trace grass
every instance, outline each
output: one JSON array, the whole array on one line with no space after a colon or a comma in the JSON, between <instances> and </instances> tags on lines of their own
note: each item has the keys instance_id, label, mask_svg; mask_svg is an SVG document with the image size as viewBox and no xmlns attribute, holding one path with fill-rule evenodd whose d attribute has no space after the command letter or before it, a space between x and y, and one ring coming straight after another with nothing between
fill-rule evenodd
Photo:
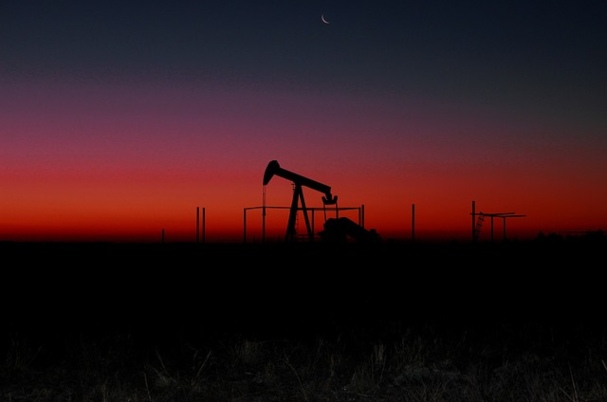
<instances>
[{"instance_id":1,"label":"grass","mask_svg":"<svg viewBox=\"0 0 607 402\"><path fill-rule=\"evenodd\" d=\"M600 271L595 264L604 254L605 244L582 245L510 244L477 246L453 244L313 247L303 246L275 247L224 245L138 245L10 244L2 250L8 261L19 261L2 269L2 330L0 341L0 401L135 401L158 402L221 401L322 401L573 402L607 401L607 326L601 318L603 295Z\"/></svg>"},{"instance_id":2,"label":"grass","mask_svg":"<svg viewBox=\"0 0 607 402\"><path fill-rule=\"evenodd\" d=\"M252 339L236 336L198 344L192 338L143 349L127 334L118 334L96 339L74 339L51 361L45 361L46 350L13 340L1 370L0 399L8 401L362 401L604 401L607 397L607 371L604 358L607 344L605 334L584 334L584 341L576 344L557 339L534 346L538 334L521 328L507 339L487 339L487 333L460 332L447 336L426 328L403 332L401 337L393 342L375 341L358 344L320 339L305 342L293 339Z\"/></svg>"}]
</instances>

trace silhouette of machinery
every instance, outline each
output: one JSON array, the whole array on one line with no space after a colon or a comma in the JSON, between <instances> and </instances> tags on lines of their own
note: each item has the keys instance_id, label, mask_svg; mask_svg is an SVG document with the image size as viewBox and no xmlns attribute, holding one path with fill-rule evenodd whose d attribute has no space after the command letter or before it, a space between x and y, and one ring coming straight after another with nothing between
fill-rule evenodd
<instances>
[{"instance_id":1,"label":"silhouette of machinery","mask_svg":"<svg viewBox=\"0 0 607 402\"><path fill-rule=\"evenodd\" d=\"M309 240L313 240L313 234L303 193L303 186L308 187L324 194L322 198L323 206L330 205L337 205L337 196L332 195L330 186L324 184L306 177L282 168L276 160L271 160L265 171L263 179L263 186L267 185L274 175L292 181L294 188L293 196L291 204L285 240L290 241L294 240L296 236L296 226L297 212L301 209L304 217ZM301 201L301 208L298 206Z\"/></svg>"},{"instance_id":2,"label":"silhouette of machinery","mask_svg":"<svg viewBox=\"0 0 607 402\"><path fill-rule=\"evenodd\" d=\"M332 194L330 186L309 178L282 168L276 160L271 160L264 171L263 184L265 187L274 176L281 177L292 182L294 187L293 195L290 209L285 240L292 241L296 239L297 231L296 233L297 214L300 209L303 212L308 238L311 242L314 238L314 234L310 222L303 192L303 187L307 187L317 191L323 193L322 200L324 209L327 205L334 205L337 212L337 196ZM347 218L332 218L325 221L324 229L320 234L323 241L333 241L344 240L350 237L358 241L364 241L379 238L374 230L368 231L359 225Z\"/></svg>"},{"instance_id":3,"label":"silhouette of machinery","mask_svg":"<svg viewBox=\"0 0 607 402\"><path fill-rule=\"evenodd\" d=\"M319 233L323 241L324 242L343 243L348 241L348 239L352 239L358 242L378 242L381 238L375 229L368 230L346 217L345 217L327 219L324 225L324 230Z\"/></svg>"}]
</instances>

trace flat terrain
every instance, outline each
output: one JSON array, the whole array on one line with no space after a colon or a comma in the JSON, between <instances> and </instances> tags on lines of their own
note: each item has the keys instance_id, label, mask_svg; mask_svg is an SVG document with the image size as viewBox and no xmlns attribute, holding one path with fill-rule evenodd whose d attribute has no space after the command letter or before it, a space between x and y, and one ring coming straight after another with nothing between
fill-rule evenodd
<instances>
[{"instance_id":1,"label":"flat terrain","mask_svg":"<svg viewBox=\"0 0 607 402\"><path fill-rule=\"evenodd\" d=\"M13 401L201 401L435 401L606 400L605 355L607 324L603 319L605 242L601 241L559 241L491 243L267 244L206 244L0 243L1 266L0 399Z\"/></svg>"},{"instance_id":2,"label":"flat terrain","mask_svg":"<svg viewBox=\"0 0 607 402\"><path fill-rule=\"evenodd\" d=\"M152 335L206 325L210 332L241 331L269 336L306 335L361 327L366 331L379 331L395 323L404 326L431 322L445 326L480 325L498 321L521 322L596 323L596 313L603 301L602 271L605 243L558 242L554 243L525 242L472 244L464 243L394 243L373 244L188 244L38 243L4 243L0 246L4 261L2 271L2 312L6 322L42 333L68 330L140 329Z\"/></svg>"}]
</instances>

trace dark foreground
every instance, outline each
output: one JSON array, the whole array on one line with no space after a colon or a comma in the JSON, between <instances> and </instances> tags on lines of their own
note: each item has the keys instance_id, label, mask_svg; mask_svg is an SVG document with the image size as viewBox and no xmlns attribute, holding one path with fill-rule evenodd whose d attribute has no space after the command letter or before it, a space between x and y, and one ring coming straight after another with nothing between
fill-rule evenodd
<instances>
[{"instance_id":1,"label":"dark foreground","mask_svg":"<svg viewBox=\"0 0 607 402\"><path fill-rule=\"evenodd\" d=\"M604 303L603 275L606 243L528 243L494 244L399 244L245 244L2 244L2 312L6 322L35 329L37 333L64 329L142 328L151 335L204 323L213 331L235 330L270 336L304 336L345 326L369 328L391 322L409 324L433 322L449 325L484 325L491 321L572 323L578 321L593 324L597 323L596 309Z\"/></svg>"},{"instance_id":2,"label":"dark foreground","mask_svg":"<svg viewBox=\"0 0 607 402\"><path fill-rule=\"evenodd\" d=\"M606 360L603 279L605 242L517 243L496 244L420 243L342 244L28 244L2 243L2 352L6 357L4 391L0 397L17 400L16 380L14 368L21 365L40 370L65 369L66 359L75 354L88 361L75 366L79 372L102 363L92 363L96 357L106 362L103 374L109 378L120 371L139 370L135 383L143 386L140 374L153 362L155 381L172 381L181 394L163 388L164 394L152 394L150 389L134 391L126 399L168 400L341 400L431 400L430 396L404 397L403 370L420 370L422 378L443 363L456 378L470 363L500 367L508 360L542 355L542 364L571 364L573 356L586 362L589 348ZM331 390L318 389L315 397L287 356L297 350L306 350L300 362L308 370L329 370L325 359L340 359L344 372L338 385L329 381L330 371L308 375L317 382L320 375ZM210 358L212 350L216 357L224 349L224 362L233 368L244 363L237 382L244 388L232 395L223 390L193 387L192 382L230 382L225 386L236 387L219 361ZM283 367L297 383L271 390L271 398L253 386L256 382L271 381L254 370L268 370ZM388 376L387 355L391 347L394 366L390 389L345 392L364 376L374 386L381 384L380 375ZM162 366L174 356L183 356L186 349L187 359L172 369ZM186 376L192 388L186 392L178 379ZM247 358L255 360L264 367L245 367ZM88 392L99 393L100 384L91 384ZM215 374L201 374L214 362ZM130 361L117 368L108 361ZM426 358L416 362L415 349ZM356 365L348 359L364 359ZM466 400L485 400L467 395Z\"/></svg>"}]
</instances>

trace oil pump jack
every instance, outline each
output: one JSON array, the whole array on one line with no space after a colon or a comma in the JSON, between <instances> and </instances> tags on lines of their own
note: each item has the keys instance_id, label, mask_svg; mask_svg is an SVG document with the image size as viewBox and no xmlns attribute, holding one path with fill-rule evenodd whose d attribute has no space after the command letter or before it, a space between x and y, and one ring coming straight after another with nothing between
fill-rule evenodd
<instances>
[{"instance_id":1,"label":"oil pump jack","mask_svg":"<svg viewBox=\"0 0 607 402\"><path fill-rule=\"evenodd\" d=\"M292 181L294 188L293 196L291 204L285 240L290 241L295 240L296 232L296 224L297 212L301 209L305 221L308 236L309 240L313 240L313 233L303 193L303 186L308 187L324 194L322 197L323 206L330 205L337 205L337 197L331 193L331 187L319 182L282 168L276 160L272 160L268 164L263 177L263 186L267 185L274 175ZM298 205L301 201L301 208Z\"/></svg>"}]
</instances>

